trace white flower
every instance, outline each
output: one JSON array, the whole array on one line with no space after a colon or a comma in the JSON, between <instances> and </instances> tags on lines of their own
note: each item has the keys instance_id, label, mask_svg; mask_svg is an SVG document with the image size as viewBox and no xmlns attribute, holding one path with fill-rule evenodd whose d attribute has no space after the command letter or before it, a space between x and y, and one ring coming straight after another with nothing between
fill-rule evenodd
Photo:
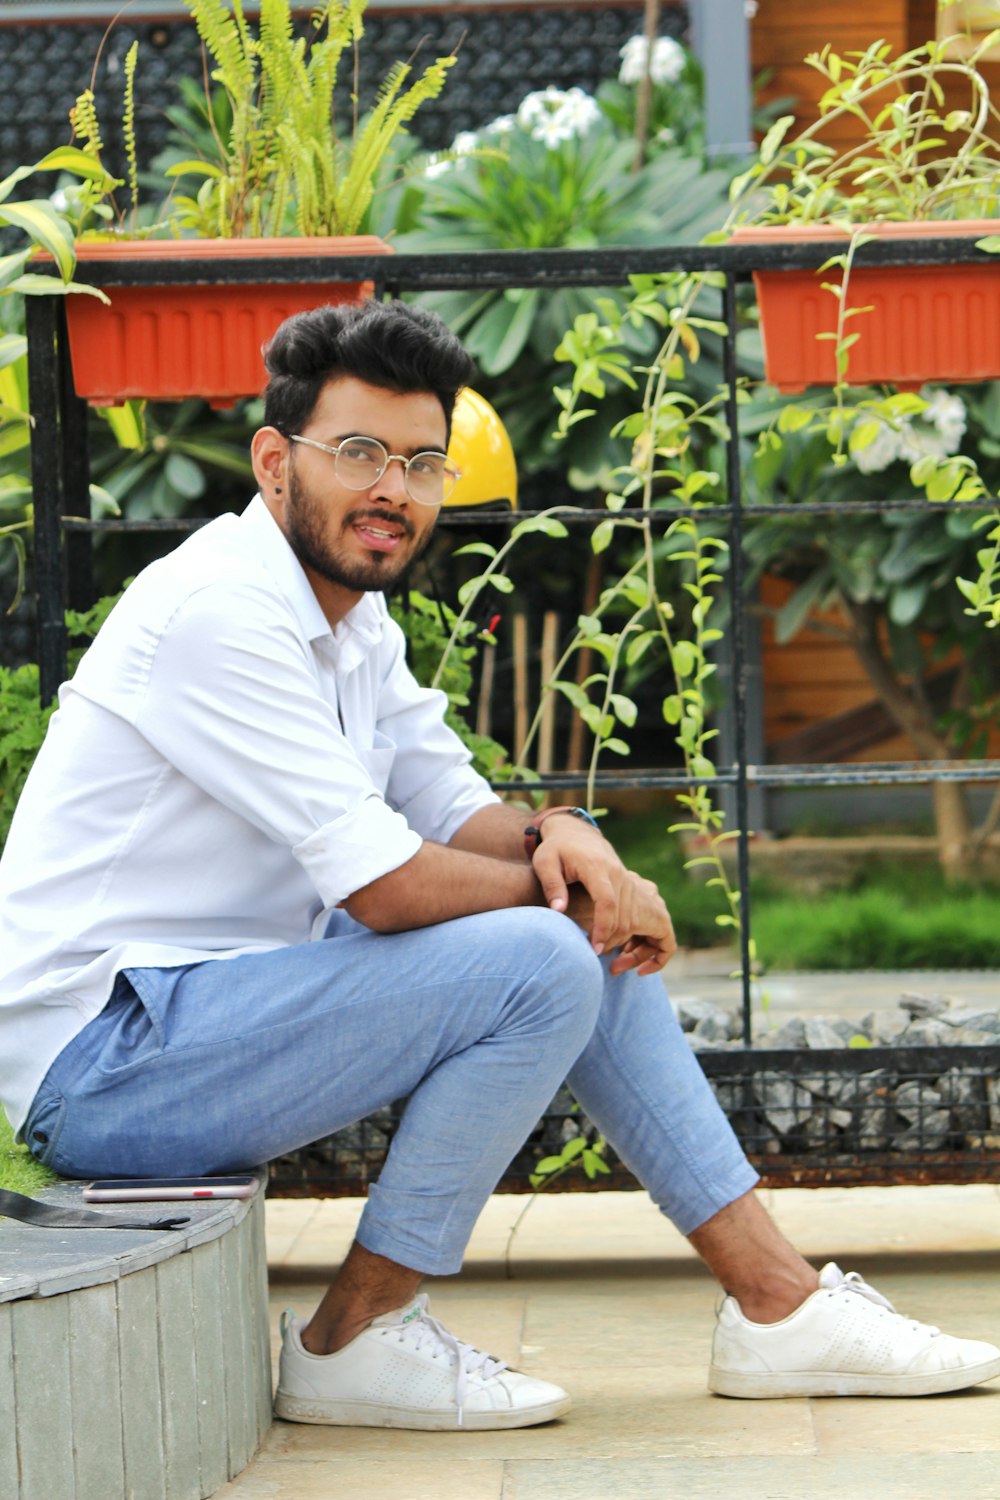
<instances>
[{"instance_id":1,"label":"white flower","mask_svg":"<svg viewBox=\"0 0 1000 1500\"><path fill-rule=\"evenodd\" d=\"M458 156L471 154L478 148L479 142L477 133L469 131L464 131L457 134L452 143L451 150Z\"/></svg>"},{"instance_id":2,"label":"white flower","mask_svg":"<svg viewBox=\"0 0 1000 1500\"><path fill-rule=\"evenodd\" d=\"M858 470L863 473L881 472L900 456L900 435L887 424L880 422L878 435L868 445L852 453L853 460Z\"/></svg>"},{"instance_id":3,"label":"white flower","mask_svg":"<svg viewBox=\"0 0 1000 1500\"><path fill-rule=\"evenodd\" d=\"M576 133L568 122L562 117L558 115L553 115L540 119L530 133L532 138L543 143L549 149L554 149L563 142L572 139Z\"/></svg>"},{"instance_id":4,"label":"white flower","mask_svg":"<svg viewBox=\"0 0 1000 1500\"><path fill-rule=\"evenodd\" d=\"M947 445L943 451L950 453L957 451L967 426L967 416L965 404L960 398L943 389L932 390L924 386L920 395L928 402L927 409L919 415L921 421L935 425Z\"/></svg>"},{"instance_id":5,"label":"white flower","mask_svg":"<svg viewBox=\"0 0 1000 1500\"><path fill-rule=\"evenodd\" d=\"M957 452L966 429L967 415L963 400L945 390L925 387L919 393L928 406L921 412L900 417L896 427L880 420L878 434L870 444L852 455L857 468L864 473L880 472L899 458L911 464L926 456L943 457Z\"/></svg>"},{"instance_id":6,"label":"white flower","mask_svg":"<svg viewBox=\"0 0 1000 1500\"><path fill-rule=\"evenodd\" d=\"M522 100L516 115L516 123L533 138L552 148L564 141L585 133L600 116L600 110L593 98L577 86L565 92L551 86L545 90L530 93Z\"/></svg>"},{"instance_id":7,"label":"white flower","mask_svg":"<svg viewBox=\"0 0 1000 1500\"><path fill-rule=\"evenodd\" d=\"M671 37L660 37L654 40L649 71L653 82L659 85L676 83L687 65L685 49ZM648 46L645 36L637 35L629 39L620 50L622 60L619 73L619 81L625 84L638 84L646 74Z\"/></svg>"},{"instance_id":8,"label":"white flower","mask_svg":"<svg viewBox=\"0 0 1000 1500\"><path fill-rule=\"evenodd\" d=\"M517 117L511 113L498 117L484 127L482 133L487 136L505 136L511 134L517 127Z\"/></svg>"},{"instance_id":9,"label":"white flower","mask_svg":"<svg viewBox=\"0 0 1000 1500\"><path fill-rule=\"evenodd\" d=\"M747 20L751 20L755 18L759 9L759 0L744 0L744 14Z\"/></svg>"},{"instance_id":10,"label":"white flower","mask_svg":"<svg viewBox=\"0 0 1000 1500\"><path fill-rule=\"evenodd\" d=\"M551 86L543 91L535 91L526 95L519 105L516 115L517 123L524 129L529 132L542 120L557 112L562 106L565 96L562 91Z\"/></svg>"},{"instance_id":11,"label":"white flower","mask_svg":"<svg viewBox=\"0 0 1000 1500\"><path fill-rule=\"evenodd\" d=\"M590 127L601 119L601 111L595 99L581 88L574 86L567 91L559 116L572 126L575 132L581 135L586 133Z\"/></svg>"}]
</instances>

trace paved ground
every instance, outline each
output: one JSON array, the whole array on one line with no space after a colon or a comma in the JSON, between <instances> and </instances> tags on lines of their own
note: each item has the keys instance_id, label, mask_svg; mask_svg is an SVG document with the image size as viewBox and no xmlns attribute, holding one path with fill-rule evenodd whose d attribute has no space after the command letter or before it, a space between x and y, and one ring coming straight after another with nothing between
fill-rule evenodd
<instances>
[{"instance_id":1,"label":"paved ground","mask_svg":"<svg viewBox=\"0 0 1000 1500\"><path fill-rule=\"evenodd\" d=\"M492 1198L476 1230L463 1276L431 1285L432 1306L461 1336L571 1389L576 1404L567 1419L546 1427L493 1435L391 1433L276 1423L255 1462L219 1494L226 1500L732 1500L942 1500L1000 1500L1000 1380L970 1393L911 1401L860 1400L737 1402L707 1395L704 1382L716 1288L687 1246L641 1194L556 1195L536 1201L515 1237L512 1280L503 1271L510 1226L525 1200ZM909 1313L961 1333L1000 1339L1000 1188L978 1187L794 1190L766 1195L782 1227L818 1263L832 1257L861 1272ZM307 1310L348 1244L361 1204L351 1200L327 1203L276 1201L267 1206L273 1324L284 1305Z\"/></svg>"}]
</instances>

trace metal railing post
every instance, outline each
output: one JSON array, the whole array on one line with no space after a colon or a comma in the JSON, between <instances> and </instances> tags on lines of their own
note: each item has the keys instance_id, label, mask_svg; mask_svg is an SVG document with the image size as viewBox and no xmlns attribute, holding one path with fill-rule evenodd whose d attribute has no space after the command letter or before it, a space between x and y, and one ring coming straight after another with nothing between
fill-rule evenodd
<instances>
[{"instance_id":1,"label":"metal railing post","mask_svg":"<svg viewBox=\"0 0 1000 1500\"><path fill-rule=\"evenodd\" d=\"M35 296L26 298L29 403L33 421L31 443L31 469L34 515L34 571L36 592L40 699L44 703L51 702L66 673L62 532L65 466L62 455L60 347L65 312L58 297Z\"/></svg>"}]
</instances>

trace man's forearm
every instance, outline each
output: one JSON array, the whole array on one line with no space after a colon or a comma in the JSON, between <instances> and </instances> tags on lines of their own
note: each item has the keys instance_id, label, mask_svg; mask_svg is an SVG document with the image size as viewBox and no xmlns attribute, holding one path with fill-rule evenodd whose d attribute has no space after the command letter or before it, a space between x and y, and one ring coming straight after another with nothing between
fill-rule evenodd
<instances>
[{"instance_id":1,"label":"man's forearm","mask_svg":"<svg viewBox=\"0 0 1000 1500\"><path fill-rule=\"evenodd\" d=\"M387 933L429 926L466 915L518 906L546 904L542 889L524 855L522 843L520 860L498 858L426 841L411 860L352 894L343 904L350 915L372 930Z\"/></svg>"},{"instance_id":2,"label":"man's forearm","mask_svg":"<svg viewBox=\"0 0 1000 1500\"><path fill-rule=\"evenodd\" d=\"M498 859L521 861L526 859L524 844L524 828L532 822L532 814L530 808L501 804L491 804L473 813L452 837L449 843L450 848L489 856Z\"/></svg>"}]
</instances>

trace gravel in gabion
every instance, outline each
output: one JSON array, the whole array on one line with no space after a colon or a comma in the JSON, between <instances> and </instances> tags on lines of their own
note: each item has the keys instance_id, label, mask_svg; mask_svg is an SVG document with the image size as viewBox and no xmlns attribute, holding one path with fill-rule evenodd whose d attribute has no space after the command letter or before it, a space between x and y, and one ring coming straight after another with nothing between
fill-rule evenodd
<instances>
[{"instance_id":1,"label":"gravel in gabion","mask_svg":"<svg viewBox=\"0 0 1000 1500\"><path fill-rule=\"evenodd\" d=\"M966 1006L950 997L905 992L895 1007L874 1010L857 1022L838 1016L791 1016L753 1042L762 1060L746 1078L711 1077L716 1096L751 1151L766 1155L943 1152L994 1150L1000 1145L1000 1082L970 1056L968 1066L944 1058L930 1076L907 1060L907 1052L916 1047L950 1049L1000 1042L1000 1012ZM794 1076L765 1065L768 1050L829 1053L849 1046L898 1049L899 1066L857 1073L837 1072L836 1067L818 1066L815 1073L796 1070ZM678 1017L692 1047L699 1052L741 1049L739 1014L702 1000L688 999L677 1006Z\"/></svg>"}]
</instances>

